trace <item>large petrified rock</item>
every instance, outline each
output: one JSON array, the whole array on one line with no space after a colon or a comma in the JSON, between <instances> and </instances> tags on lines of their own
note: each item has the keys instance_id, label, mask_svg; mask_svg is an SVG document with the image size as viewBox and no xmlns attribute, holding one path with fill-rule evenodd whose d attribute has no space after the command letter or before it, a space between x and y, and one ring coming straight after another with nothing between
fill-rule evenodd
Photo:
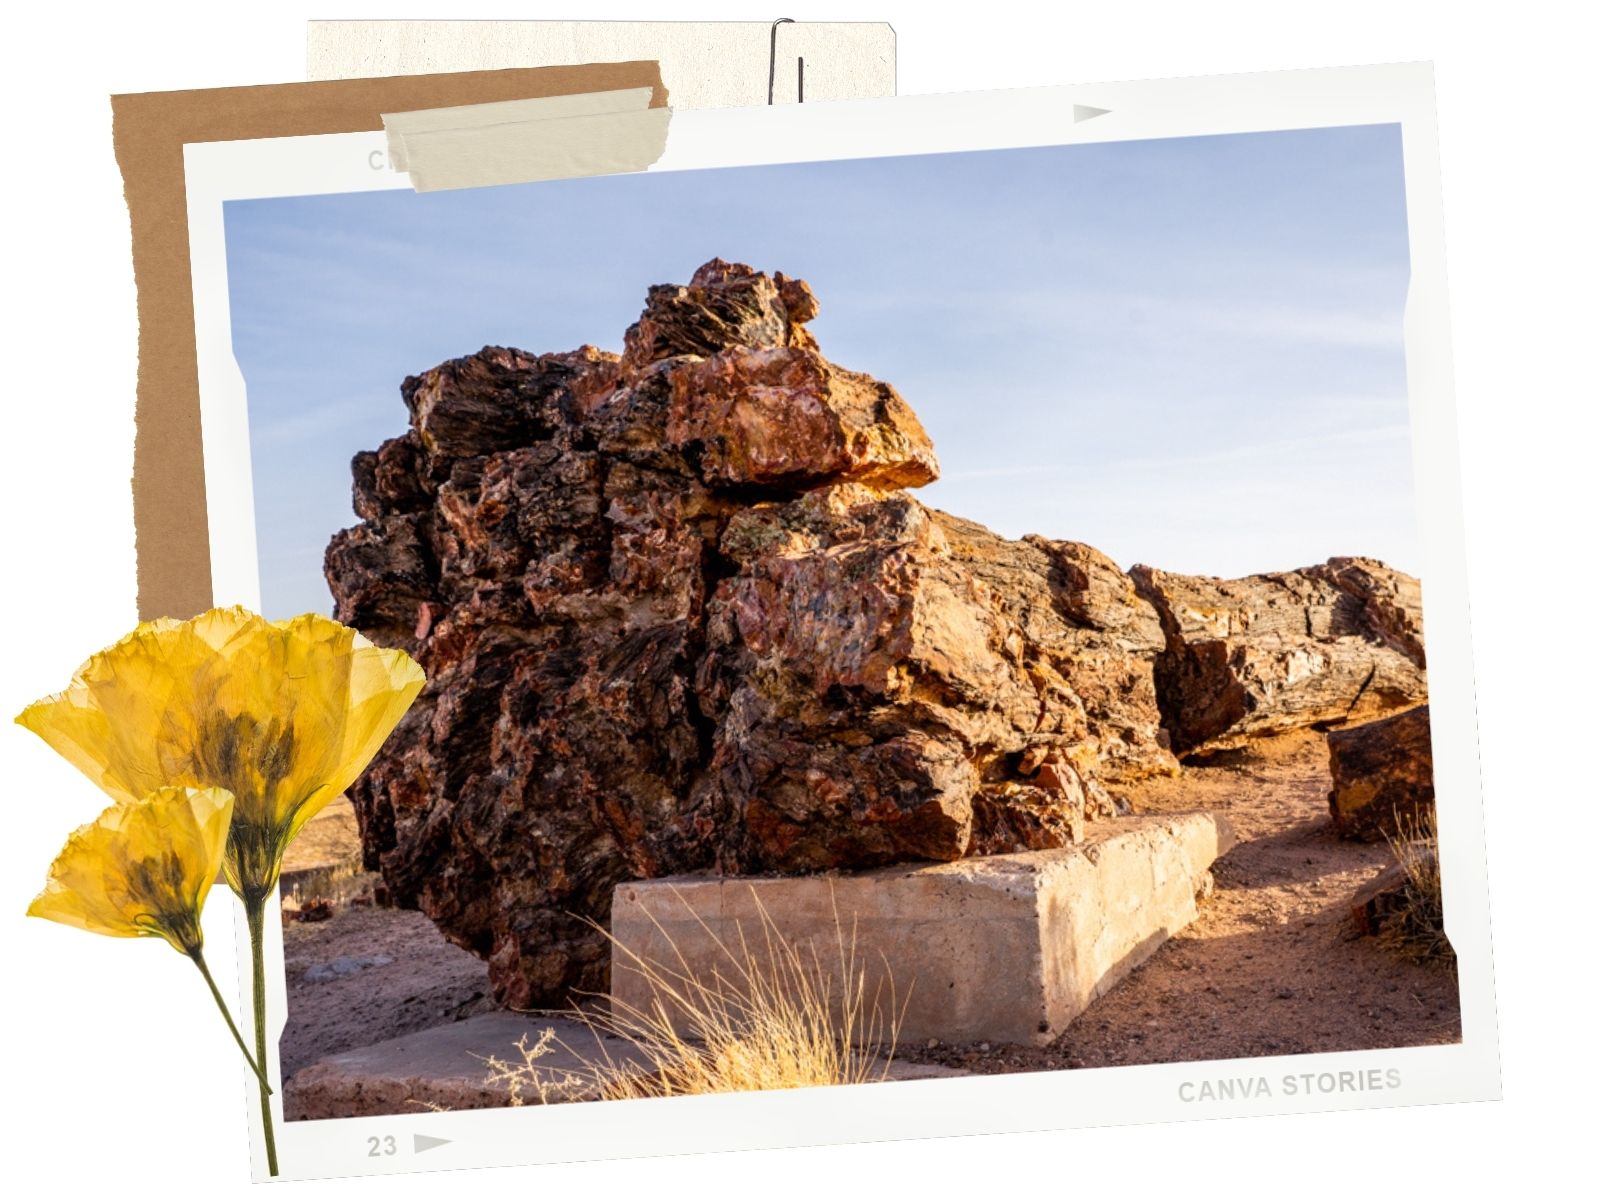
<instances>
[{"instance_id":1,"label":"large petrified rock","mask_svg":"<svg viewBox=\"0 0 1600 1200\"><path fill-rule=\"evenodd\" d=\"M933 512L907 496L845 484L817 488L792 501L748 506L728 518L718 549L733 568L707 607L707 651L697 677L703 713L715 724L707 773L695 794L729 861L754 869L810 869L1054 847L1070 843L1083 816L1115 811L1106 785L1176 768L1160 729L1151 663L1160 627L1115 566L1085 546L1006 542L980 527ZM1119 612L1103 622L1130 624L1125 637L1097 626L1095 588L1070 572L1080 560L1146 619Z\"/></svg>"},{"instance_id":2,"label":"large petrified rock","mask_svg":"<svg viewBox=\"0 0 1600 1200\"><path fill-rule=\"evenodd\" d=\"M1321 566L1230 580L1176 575L1140 565L1130 571L1136 586L1159 612L1167 643L1156 664L1156 686L1173 749L1182 756L1236 747L1249 739L1299 726L1348 724L1421 702L1426 694L1420 591L1417 581L1370 559L1336 558Z\"/></svg>"},{"instance_id":3,"label":"large petrified rock","mask_svg":"<svg viewBox=\"0 0 1600 1200\"><path fill-rule=\"evenodd\" d=\"M1429 708L1425 705L1385 719L1330 732L1328 737L1332 786L1328 801L1334 825L1341 836L1364 841L1414 836L1420 827L1431 827L1435 795L1434 788Z\"/></svg>"},{"instance_id":4,"label":"large petrified rock","mask_svg":"<svg viewBox=\"0 0 1600 1200\"><path fill-rule=\"evenodd\" d=\"M354 460L356 527L334 536L325 560L338 618L417 656L430 677L425 693L352 793L367 857L402 903L423 908L453 940L488 958L498 997L515 1005L561 1002L568 989L604 986L607 943L588 922L605 919L616 883L706 869L791 872L1063 847L1079 838L1084 820L1116 814L1139 778L1177 770L1171 730L1187 736L1195 723L1163 709L1185 636L1164 598L1172 577L1133 579L1091 547L1033 537L1017 542L924 506L902 490L936 478L938 461L916 415L891 386L829 363L806 328L818 305L804 282L715 260L683 287L654 287L619 356L591 348L544 356L495 347L442 365L402 384L411 430ZM1404 591L1378 563L1361 567L1385 586L1304 579L1334 596L1369 595L1391 642L1406 638ZM1328 708L1283 707L1279 693L1257 688L1247 732L1328 717ZM1392 688L1347 683L1345 711L1360 692L1386 702L1423 678L1418 665Z\"/></svg>"}]
</instances>

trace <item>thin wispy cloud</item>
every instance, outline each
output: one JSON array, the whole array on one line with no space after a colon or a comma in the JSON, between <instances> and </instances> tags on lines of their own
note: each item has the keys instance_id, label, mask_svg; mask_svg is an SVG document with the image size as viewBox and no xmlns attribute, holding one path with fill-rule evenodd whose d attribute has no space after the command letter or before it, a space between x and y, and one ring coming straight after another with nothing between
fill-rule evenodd
<instances>
[{"instance_id":1,"label":"thin wispy cloud","mask_svg":"<svg viewBox=\"0 0 1600 1200\"><path fill-rule=\"evenodd\" d=\"M264 411L259 421L252 421L251 438L253 451L260 453L289 447L320 444L346 430L364 431L370 427L372 413L390 398L361 396L327 402L307 410L282 414L264 398L259 402Z\"/></svg>"},{"instance_id":2,"label":"thin wispy cloud","mask_svg":"<svg viewBox=\"0 0 1600 1200\"><path fill-rule=\"evenodd\" d=\"M1267 305L1242 296L1221 300L1214 294L1169 296L1062 288L1050 291L1009 292L1001 291L931 298L913 289L898 293L879 292L854 302L851 316L860 317L913 313L932 324L958 320L987 327L991 334L1018 336L1058 335L1064 328L1092 332L1114 326L1137 327L1154 340L1197 335L1386 350L1399 350L1403 343L1403 295L1391 295L1392 305L1378 308L1370 301L1338 307ZM1397 291L1392 282L1380 295Z\"/></svg>"},{"instance_id":3,"label":"thin wispy cloud","mask_svg":"<svg viewBox=\"0 0 1600 1200\"><path fill-rule=\"evenodd\" d=\"M1196 454L1099 459L1096 464L1099 470L1141 471L1163 471L1174 468L1246 463L1254 459L1281 460L1290 455L1303 462L1306 455L1330 453L1341 447L1391 442L1409 444L1410 429L1408 425L1390 425L1223 447ZM946 472L941 477L941 482L954 483L987 479L1068 474L1081 471L1081 465L1057 460L1049 463L1017 464L994 468Z\"/></svg>"}]
</instances>

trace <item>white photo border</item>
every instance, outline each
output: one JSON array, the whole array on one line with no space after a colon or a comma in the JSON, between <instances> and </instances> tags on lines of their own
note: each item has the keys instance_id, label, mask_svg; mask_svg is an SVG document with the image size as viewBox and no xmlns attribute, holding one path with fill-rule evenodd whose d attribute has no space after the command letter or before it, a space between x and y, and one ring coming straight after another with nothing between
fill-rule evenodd
<instances>
[{"instance_id":1,"label":"white photo border","mask_svg":"<svg viewBox=\"0 0 1600 1200\"><path fill-rule=\"evenodd\" d=\"M277 1123L281 1178L288 1179L612 1158L1497 1099L1500 1075L1446 284L1440 174L1431 64L1401 64L673 113L666 150L651 172L1373 124L1401 127L1411 271L1405 318L1405 344L1427 638L1432 731L1447 928L1458 957L1462 1042L1453 1045L892 1082L828 1088ZM383 133L357 133L186 145L185 166L214 603L260 608L245 385L232 353L223 211L227 199L407 189L409 179L388 169ZM1283 1094L1284 1075L1375 1071L1386 1085L1371 1090ZM1271 1094L1226 1100L1196 1100L1200 1080L1268 1078ZM281 926L270 922L268 978L284 979ZM262 1131L250 1104L254 1178L266 1179ZM249 999L248 956L242 921L235 920L241 994ZM281 986L270 999L269 1028L281 1031L287 1012ZM369 1157L373 1138L394 1138L395 1154ZM417 1158L414 1136L448 1140Z\"/></svg>"}]
</instances>

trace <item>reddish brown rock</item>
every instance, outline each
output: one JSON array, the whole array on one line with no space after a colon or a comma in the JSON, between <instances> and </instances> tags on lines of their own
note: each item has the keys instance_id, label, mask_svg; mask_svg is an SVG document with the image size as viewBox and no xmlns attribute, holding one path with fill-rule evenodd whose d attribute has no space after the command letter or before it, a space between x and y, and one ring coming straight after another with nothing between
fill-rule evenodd
<instances>
[{"instance_id":1,"label":"reddish brown rock","mask_svg":"<svg viewBox=\"0 0 1600 1200\"><path fill-rule=\"evenodd\" d=\"M701 477L710 486L750 485L801 488L848 480L888 488L921 486L937 478L938 468L930 441L913 412L889 385L834 366L813 350L734 347L704 359L683 363L672 374L672 396L665 429L667 445L697 461Z\"/></svg>"},{"instance_id":2,"label":"reddish brown rock","mask_svg":"<svg viewBox=\"0 0 1600 1200\"><path fill-rule=\"evenodd\" d=\"M1333 787L1328 799L1334 825L1341 836L1366 841L1414 836L1420 827L1432 828L1434 790L1429 709L1425 705L1390 718L1330 732L1328 740Z\"/></svg>"},{"instance_id":3,"label":"reddish brown rock","mask_svg":"<svg viewBox=\"0 0 1600 1200\"><path fill-rule=\"evenodd\" d=\"M1159 612L1167 644L1156 660L1156 682L1163 716L1175 750L1181 757L1235 747L1252 738L1307 725L1330 726L1357 722L1417 705L1426 699L1426 679L1421 650L1420 584L1374 560L1335 559L1322 566L1231 580L1177 575L1138 565L1130 572L1140 592Z\"/></svg>"},{"instance_id":4,"label":"reddish brown rock","mask_svg":"<svg viewBox=\"0 0 1600 1200\"><path fill-rule=\"evenodd\" d=\"M1349 904L1350 919L1354 932L1362 936L1379 935L1388 924L1402 917L1407 907L1410 877L1404 866L1397 863L1386 868L1356 891Z\"/></svg>"},{"instance_id":5,"label":"reddish brown rock","mask_svg":"<svg viewBox=\"0 0 1600 1200\"><path fill-rule=\"evenodd\" d=\"M1365 626L1377 638L1386 642L1421 668L1426 666L1420 580L1388 568L1379 561L1364 558L1338 557L1308 571L1311 576L1331 582L1360 605Z\"/></svg>"},{"instance_id":6,"label":"reddish brown rock","mask_svg":"<svg viewBox=\"0 0 1600 1200\"><path fill-rule=\"evenodd\" d=\"M436 599L439 582L435 562L427 545L432 521L425 517L399 513L375 517L335 535L325 553L325 570L330 580L340 580L334 588L337 620L360 629L380 644L416 650L415 628Z\"/></svg>"},{"instance_id":7,"label":"reddish brown rock","mask_svg":"<svg viewBox=\"0 0 1600 1200\"><path fill-rule=\"evenodd\" d=\"M889 385L829 363L804 327L819 307L804 282L713 260L683 286L654 287L620 357L589 347L564 355L489 348L404 381L411 431L353 461L356 527L334 536L325 563L339 618L419 658L429 686L352 793L367 858L400 904L422 908L454 941L487 958L498 998L516 1006L562 1004L571 990L605 987L608 953L598 931L618 882L708 869L792 872L1061 847L1081 837L1084 821L1114 816L1139 778L1178 770L1172 749L1327 717L1328 704L1301 703L1294 688L1256 686L1268 663L1303 650L1257 582L1184 581L1148 572L1136 581L1091 547L1033 537L1017 543L921 504L901 489L936 477L934 449L912 410ZM1351 620L1388 655L1409 636L1407 594L1378 564L1336 559L1328 576L1292 575L1296 620L1328 610L1320 648ZM1218 636L1190 629L1178 592L1225 591L1242 615ZM1216 679L1181 665L1224 643ZM1246 697L1238 714L1213 717L1230 686ZM1378 671L1363 692L1394 690ZM1228 655L1243 655L1247 666L1227 675ZM1417 664L1393 687L1415 688Z\"/></svg>"},{"instance_id":8,"label":"reddish brown rock","mask_svg":"<svg viewBox=\"0 0 1600 1200\"><path fill-rule=\"evenodd\" d=\"M1038 739L1018 765L1025 776L1045 760L1040 750L1042 739L1054 738L1058 753L1083 766L1086 780L1104 783L1114 791L1152 774L1171 774L1177 769L1157 704L1153 663L1166 644L1157 611L1138 594L1131 579L1101 552L1082 544L1030 536L1017 542L1002 538L980 525L943 513L933 513L957 561L984 583L1022 634L1026 668L1042 701L1036 718Z\"/></svg>"},{"instance_id":9,"label":"reddish brown rock","mask_svg":"<svg viewBox=\"0 0 1600 1200\"><path fill-rule=\"evenodd\" d=\"M788 347L816 349L815 339L802 327L820 311L815 297L804 281L787 279L781 272L772 277L746 266L715 259L699 268L687 286L655 285L648 290L646 308L639 321L627 330L622 364L630 372L638 372L651 363L678 356L709 356L731 347L766 349Z\"/></svg>"},{"instance_id":10,"label":"reddish brown rock","mask_svg":"<svg viewBox=\"0 0 1600 1200\"><path fill-rule=\"evenodd\" d=\"M842 484L811 491L795 501L750 506L730 518L720 544L722 556L739 567L718 589L708 615L707 652L698 680L702 709L718 726L708 771L695 799L744 870L867 866L911 858L937 859L1067 844L1085 816L1115 811L1102 783L1095 730L1069 680L1065 650L1033 643L1018 622L1020 611L976 569L984 551L973 539L1001 540L973 526L956 546L946 532L952 520L903 495ZM1145 772L1175 766L1161 746L1148 653L1142 662L1147 709L1127 739L1147 736ZM1066 639L1070 627L1064 604L1054 617L1034 616ZM1100 683L1087 659L1077 674L1087 690ZM1125 652L1118 668L1136 677L1142 664ZM1035 600L1051 606L1047 583Z\"/></svg>"}]
</instances>

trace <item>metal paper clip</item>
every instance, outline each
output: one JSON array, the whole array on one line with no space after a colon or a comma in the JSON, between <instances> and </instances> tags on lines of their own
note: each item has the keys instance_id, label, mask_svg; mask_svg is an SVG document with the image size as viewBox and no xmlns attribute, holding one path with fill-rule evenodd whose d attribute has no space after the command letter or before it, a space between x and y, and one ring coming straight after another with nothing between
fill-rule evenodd
<instances>
[{"instance_id":1,"label":"metal paper clip","mask_svg":"<svg viewBox=\"0 0 1600 1200\"><path fill-rule=\"evenodd\" d=\"M767 100L768 105L773 105L776 67L776 43L778 26L785 23L796 23L790 18L780 18L772 22L770 34L769 57L769 76ZM804 103L804 81L805 63L802 55L797 60L798 92L797 99L799 103Z\"/></svg>"}]
</instances>

